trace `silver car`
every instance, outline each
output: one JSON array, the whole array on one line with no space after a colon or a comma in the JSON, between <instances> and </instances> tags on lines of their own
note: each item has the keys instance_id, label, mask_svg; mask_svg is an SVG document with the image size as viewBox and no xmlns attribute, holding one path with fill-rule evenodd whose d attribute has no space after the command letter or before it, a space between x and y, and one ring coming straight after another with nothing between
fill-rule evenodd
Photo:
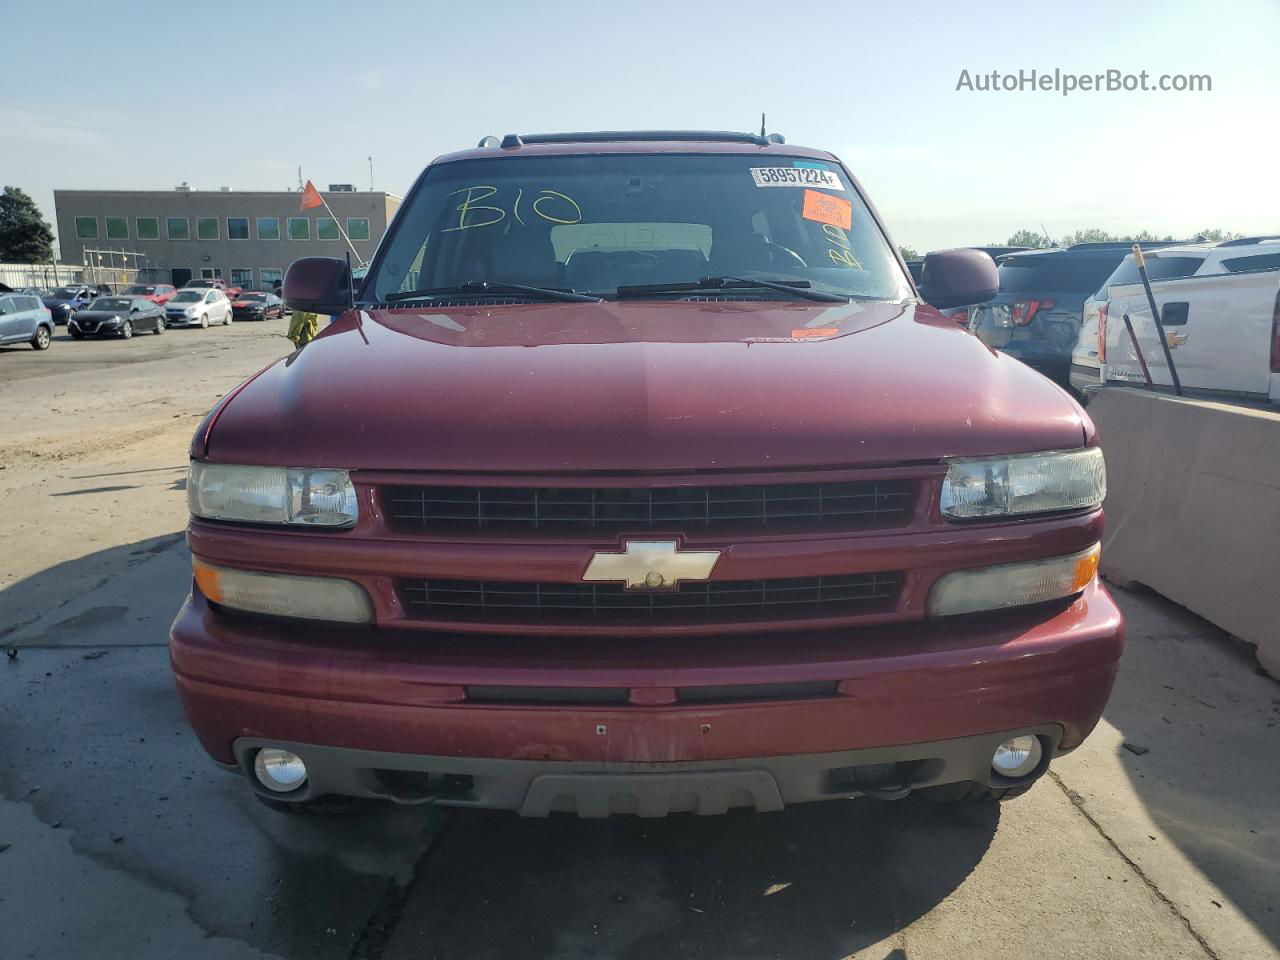
<instances>
[{"instance_id":1,"label":"silver car","mask_svg":"<svg viewBox=\"0 0 1280 960\"><path fill-rule=\"evenodd\" d=\"M165 305L165 318L168 326L194 326L207 327L214 323L227 324L233 323L232 304L221 290L204 288L185 288L178 291Z\"/></svg>"},{"instance_id":2,"label":"silver car","mask_svg":"<svg viewBox=\"0 0 1280 960\"><path fill-rule=\"evenodd\" d=\"M54 329L54 319L49 309L44 306L39 297L20 293L0 292L0 344L10 344L29 343L35 350L46 350L50 344Z\"/></svg>"}]
</instances>

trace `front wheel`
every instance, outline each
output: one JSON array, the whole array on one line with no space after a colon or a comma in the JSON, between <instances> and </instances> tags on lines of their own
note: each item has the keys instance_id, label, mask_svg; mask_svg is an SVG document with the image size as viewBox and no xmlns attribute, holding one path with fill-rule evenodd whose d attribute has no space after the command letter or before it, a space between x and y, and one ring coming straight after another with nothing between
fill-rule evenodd
<instances>
[{"instance_id":1,"label":"front wheel","mask_svg":"<svg viewBox=\"0 0 1280 960\"><path fill-rule=\"evenodd\" d=\"M165 319L162 317L157 319L155 328L153 332L157 335L164 333L166 326Z\"/></svg>"},{"instance_id":2,"label":"front wheel","mask_svg":"<svg viewBox=\"0 0 1280 960\"><path fill-rule=\"evenodd\" d=\"M121 337L126 340L132 338L133 334L133 325L131 320L125 320L121 328Z\"/></svg>"},{"instance_id":3,"label":"front wheel","mask_svg":"<svg viewBox=\"0 0 1280 960\"><path fill-rule=\"evenodd\" d=\"M51 342L51 334L48 328L44 326L39 326L31 342L32 347L39 352L47 349Z\"/></svg>"},{"instance_id":4,"label":"front wheel","mask_svg":"<svg viewBox=\"0 0 1280 960\"><path fill-rule=\"evenodd\" d=\"M84 339L84 334L77 330L69 331L72 338L76 340L80 340Z\"/></svg>"},{"instance_id":5,"label":"front wheel","mask_svg":"<svg viewBox=\"0 0 1280 960\"><path fill-rule=\"evenodd\" d=\"M200 318L200 327L206 330L209 326L209 320L207 314L202 314Z\"/></svg>"}]
</instances>

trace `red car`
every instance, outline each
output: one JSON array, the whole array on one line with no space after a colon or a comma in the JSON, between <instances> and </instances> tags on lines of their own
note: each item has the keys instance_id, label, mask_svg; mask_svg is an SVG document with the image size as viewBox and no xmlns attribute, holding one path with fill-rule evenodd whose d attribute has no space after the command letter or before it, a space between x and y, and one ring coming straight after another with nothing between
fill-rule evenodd
<instances>
[{"instance_id":1,"label":"red car","mask_svg":"<svg viewBox=\"0 0 1280 960\"><path fill-rule=\"evenodd\" d=\"M202 278L190 280L185 284L185 288L217 289L222 291L229 299L234 300L244 289L238 286L228 286L225 281L219 278Z\"/></svg>"},{"instance_id":2,"label":"red car","mask_svg":"<svg viewBox=\"0 0 1280 960\"><path fill-rule=\"evenodd\" d=\"M163 306L172 298L176 291L175 286L164 284L136 284L125 289L121 295L141 297L157 305Z\"/></svg>"},{"instance_id":3,"label":"red car","mask_svg":"<svg viewBox=\"0 0 1280 960\"><path fill-rule=\"evenodd\" d=\"M989 800L1020 795L1092 731L1107 701L1123 645L1121 614L1096 576L1105 486L1103 459L1090 418L1068 394L1020 362L993 351L934 309L990 300L999 285L991 257L973 249L929 254L917 288L860 185L833 154L743 133L512 135L432 162L407 197L354 297L344 261L309 257L288 269L284 298L294 309L341 316L315 339L230 392L196 430L189 483L194 585L171 630L171 660L186 713L206 750L276 808L333 807L335 798L375 798L582 815L700 813L854 796Z\"/></svg>"}]
</instances>

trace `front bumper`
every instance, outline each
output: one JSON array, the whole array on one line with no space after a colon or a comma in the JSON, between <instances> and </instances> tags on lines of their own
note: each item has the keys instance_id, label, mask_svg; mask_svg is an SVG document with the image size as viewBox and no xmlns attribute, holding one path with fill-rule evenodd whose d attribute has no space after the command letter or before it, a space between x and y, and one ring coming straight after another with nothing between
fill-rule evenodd
<instances>
[{"instance_id":1,"label":"front bumper","mask_svg":"<svg viewBox=\"0 0 1280 960\"><path fill-rule=\"evenodd\" d=\"M590 814L613 810L720 809L726 804L768 808L784 803L968 780L997 786L988 763L997 742L1026 731L1043 737L1047 756L1077 747L1097 722L1109 695L1123 643L1121 615L1097 580L1073 600L997 614L803 634L637 640L484 637L315 625L231 615L215 610L196 590L179 612L171 631L171 656L181 699L200 741L217 762L248 771L255 749L268 744L295 750L312 770L309 786L282 799L301 800L325 792L516 809L529 814L568 807ZM752 685L829 683L826 694L803 698L751 698ZM477 690L551 688L563 702L499 702L477 695ZM848 782L831 771L890 764L888 781ZM588 702L579 693L624 689L624 702ZM713 686L735 699L718 702L695 695Z\"/></svg>"}]
</instances>

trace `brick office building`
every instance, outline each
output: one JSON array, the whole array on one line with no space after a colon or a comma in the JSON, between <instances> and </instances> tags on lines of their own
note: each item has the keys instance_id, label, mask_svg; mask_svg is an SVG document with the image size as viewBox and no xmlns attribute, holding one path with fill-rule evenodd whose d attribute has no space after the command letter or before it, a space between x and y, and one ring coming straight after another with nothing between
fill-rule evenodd
<instances>
[{"instance_id":1,"label":"brick office building","mask_svg":"<svg viewBox=\"0 0 1280 960\"><path fill-rule=\"evenodd\" d=\"M272 289L293 260L306 256L342 256L350 249L340 233L345 230L355 249L352 261L368 261L401 199L385 192L355 192L348 188L322 192L330 210L320 207L300 212L298 192L212 191L181 188L165 191L54 190L59 245L64 262L121 266L121 252L130 254L124 265L137 271L137 280L182 285L192 278L219 278L241 288Z\"/></svg>"}]
</instances>

